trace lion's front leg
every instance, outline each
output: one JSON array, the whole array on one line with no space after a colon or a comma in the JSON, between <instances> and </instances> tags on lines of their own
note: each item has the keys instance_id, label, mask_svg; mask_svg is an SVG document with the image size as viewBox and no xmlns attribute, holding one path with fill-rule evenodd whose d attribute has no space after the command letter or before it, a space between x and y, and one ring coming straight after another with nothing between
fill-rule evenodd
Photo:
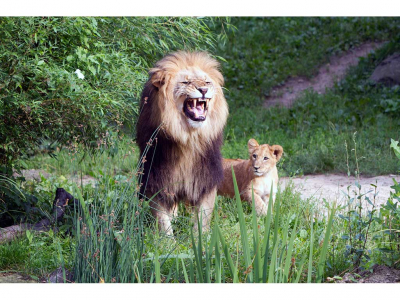
<instances>
[{"instance_id":1,"label":"lion's front leg","mask_svg":"<svg viewBox=\"0 0 400 300\"><path fill-rule=\"evenodd\" d=\"M255 188L254 191L254 200L256 212L258 216L262 216L267 214L268 207L265 202L264 202L262 197L260 197L259 193ZM250 205L252 205L253 193L252 189L248 189L245 196L246 200L248 201Z\"/></svg>"},{"instance_id":2,"label":"lion's front leg","mask_svg":"<svg viewBox=\"0 0 400 300\"><path fill-rule=\"evenodd\" d=\"M197 208L197 214L194 214L194 231L198 233L198 223L201 222L202 226L203 232L209 230L212 214L214 208L215 200L217 193L217 188L211 191L211 192L201 199L200 204L201 202L200 208Z\"/></svg>"},{"instance_id":3,"label":"lion's front leg","mask_svg":"<svg viewBox=\"0 0 400 300\"><path fill-rule=\"evenodd\" d=\"M269 194L267 195L262 196L262 199L267 206L269 205L270 195Z\"/></svg>"},{"instance_id":4,"label":"lion's front leg","mask_svg":"<svg viewBox=\"0 0 400 300\"><path fill-rule=\"evenodd\" d=\"M163 204L159 201L155 200L152 200L150 204L151 210L153 215L156 219L158 223L159 228L161 232L165 232L168 235L173 235L173 231L171 221L174 216L176 212L175 210L177 207L173 207L169 209Z\"/></svg>"}]
</instances>

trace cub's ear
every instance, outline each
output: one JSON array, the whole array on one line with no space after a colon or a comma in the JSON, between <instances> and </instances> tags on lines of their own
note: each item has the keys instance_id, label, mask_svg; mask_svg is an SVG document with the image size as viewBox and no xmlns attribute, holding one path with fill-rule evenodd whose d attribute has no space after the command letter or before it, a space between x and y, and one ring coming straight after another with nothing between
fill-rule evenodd
<instances>
[{"instance_id":1,"label":"cub's ear","mask_svg":"<svg viewBox=\"0 0 400 300\"><path fill-rule=\"evenodd\" d=\"M250 139L248 142L248 146L249 152L253 152L255 149L255 148L259 146L258 142L254 139Z\"/></svg>"},{"instance_id":2,"label":"cub's ear","mask_svg":"<svg viewBox=\"0 0 400 300\"><path fill-rule=\"evenodd\" d=\"M165 76L164 71L158 68L152 68L149 73L151 82L155 87L160 88L165 82Z\"/></svg>"},{"instance_id":3,"label":"cub's ear","mask_svg":"<svg viewBox=\"0 0 400 300\"><path fill-rule=\"evenodd\" d=\"M274 145L270 147L272 151L271 151L275 156L277 161L279 161L281 158L283 153L283 149L282 146L278 145Z\"/></svg>"}]
</instances>

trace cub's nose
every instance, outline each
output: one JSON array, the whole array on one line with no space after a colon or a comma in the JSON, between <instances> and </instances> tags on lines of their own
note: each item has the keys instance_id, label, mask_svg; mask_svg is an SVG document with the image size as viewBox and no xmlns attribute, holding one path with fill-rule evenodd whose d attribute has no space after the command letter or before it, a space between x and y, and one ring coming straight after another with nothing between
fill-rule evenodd
<instances>
[{"instance_id":1,"label":"cub's nose","mask_svg":"<svg viewBox=\"0 0 400 300\"><path fill-rule=\"evenodd\" d=\"M257 170L261 167L254 167L255 171L259 171Z\"/></svg>"},{"instance_id":2,"label":"cub's nose","mask_svg":"<svg viewBox=\"0 0 400 300\"><path fill-rule=\"evenodd\" d=\"M201 87L197 89L202 93L203 97L204 97L208 90L209 89L205 87Z\"/></svg>"}]
</instances>

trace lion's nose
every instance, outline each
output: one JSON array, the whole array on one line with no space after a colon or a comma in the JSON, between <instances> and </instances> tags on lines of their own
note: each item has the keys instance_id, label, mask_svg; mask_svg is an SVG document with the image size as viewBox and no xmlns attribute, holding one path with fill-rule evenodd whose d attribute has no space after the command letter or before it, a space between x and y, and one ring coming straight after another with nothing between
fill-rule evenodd
<instances>
[{"instance_id":1,"label":"lion's nose","mask_svg":"<svg viewBox=\"0 0 400 300\"><path fill-rule=\"evenodd\" d=\"M255 171L256 171L261 167L254 167Z\"/></svg>"},{"instance_id":2,"label":"lion's nose","mask_svg":"<svg viewBox=\"0 0 400 300\"><path fill-rule=\"evenodd\" d=\"M200 88L197 89L203 94L201 95L205 96L206 92L207 94L208 88L204 87L200 87Z\"/></svg>"}]
</instances>

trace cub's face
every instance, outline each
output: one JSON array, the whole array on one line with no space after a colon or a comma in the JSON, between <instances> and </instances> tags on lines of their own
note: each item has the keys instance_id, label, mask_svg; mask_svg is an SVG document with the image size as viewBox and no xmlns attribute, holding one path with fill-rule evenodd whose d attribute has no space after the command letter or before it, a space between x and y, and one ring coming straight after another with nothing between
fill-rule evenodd
<instances>
[{"instance_id":1,"label":"cub's face","mask_svg":"<svg viewBox=\"0 0 400 300\"><path fill-rule=\"evenodd\" d=\"M213 109L215 92L214 83L208 74L197 68L190 68L179 72L176 77L173 94L177 109L185 116L190 126L196 128L202 127L202 126L207 120L208 113Z\"/></svg>"},{"instance_id":2,"label":"cub's face","mask_svg":"<svg viewBox=\"0 0 400 300\"><path fill-rule=\"evenodd\" d=\"M283 152L283 148L279 145L275 145L271 146L267 144L259 145L255 139L251 139L248 141L248 145L250 160L252 163L252 170L256 176L262 176L270 171L276 164L282 156Z\"/></svg>"}]
</instances>

